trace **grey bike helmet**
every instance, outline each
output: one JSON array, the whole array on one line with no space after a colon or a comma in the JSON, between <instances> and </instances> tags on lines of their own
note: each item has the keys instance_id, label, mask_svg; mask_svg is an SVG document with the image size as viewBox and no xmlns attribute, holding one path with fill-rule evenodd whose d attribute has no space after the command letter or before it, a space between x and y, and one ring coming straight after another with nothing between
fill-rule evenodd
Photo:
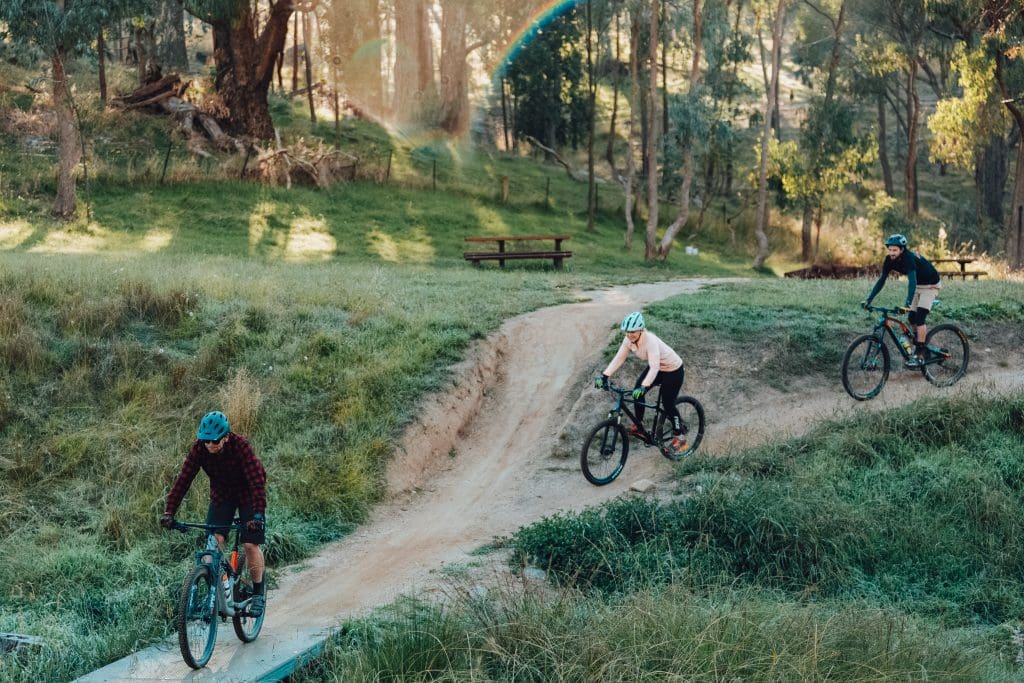
<instances>
[{"instance_id":1,"label":"grey bike helmet","mask_svg":"<svg viewBox=\"0 0 1024 683\"><path fill-rule=\"evenodd\" d=\"M201 421L197 433L197 439L203 441L218 441L229 432L229 423L227 417L221 411L214 411L205 415Z\"/></svg>"},{"instance_id":2,"label":"grey bike helmet","mask_svg":"<svg viewBox=\"0 0 1024 683\"><path fill-rule=\"evenodd\" d=\"M624 318L621 324L621 331L628 332L642 330L645 328L644 318L641 312L637 311L629 314Z\"/></svg>"},{"instance_id":3,"label":"grey bike helmet","mask_svg":"<svg viewBox=\"0 0 1024 683\"><path fill-rule=\"evenodd\" d=\"M908 242L905 236L901 234L894 234L885 239L885 246L896 246L906 248L908 244Z\"/></svg>"}]
</instances>

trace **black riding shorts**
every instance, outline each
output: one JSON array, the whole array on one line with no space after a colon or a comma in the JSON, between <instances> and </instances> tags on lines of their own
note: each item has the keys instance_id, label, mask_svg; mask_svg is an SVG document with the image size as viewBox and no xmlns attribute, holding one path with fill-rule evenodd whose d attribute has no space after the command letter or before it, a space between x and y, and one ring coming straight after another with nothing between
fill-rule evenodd
<instances>
[{"instance_id":1,"label":"black riding shorts","mask_svg":"<svg viewBox=\"0 0 1024 683\"><path fill-rule=\"evenodd\" d=\"M215 526L226 525L216 531L227 538L230 523L234 520L236 511L240 520L243 525L252 520L255 513L252 507L247 505L238 505L234 503L228 503L217 505L211 503L208 510L206 524ZM255 531L243 527L240 538L243 543L250 543L259 545L265 543L265 530Z\"/></svg>"}]
</instances>

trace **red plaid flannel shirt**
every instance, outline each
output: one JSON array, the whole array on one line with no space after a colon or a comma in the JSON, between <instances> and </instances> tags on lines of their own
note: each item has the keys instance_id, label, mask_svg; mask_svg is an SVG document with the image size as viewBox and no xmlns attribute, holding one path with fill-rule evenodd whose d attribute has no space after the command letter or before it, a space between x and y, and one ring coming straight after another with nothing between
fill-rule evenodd
<instances>
[{"instance_id":1,"label":"red plaid flannel shirt","mask_svg":"<svg viewBox=\"0 0 1024 683\"><path fill-rule=\"evenodd\" d=\"M204 470L209 478L211 503L218 505L229 502L251 506L256 513L265 513L266 503L266 476L264 468L247 439L235 433L229 433L228 438L220 452L212 455L201 441L194 442L167 497L165 510L172 515L176 512L199 470Z\"/></svg>"}]
</instances>

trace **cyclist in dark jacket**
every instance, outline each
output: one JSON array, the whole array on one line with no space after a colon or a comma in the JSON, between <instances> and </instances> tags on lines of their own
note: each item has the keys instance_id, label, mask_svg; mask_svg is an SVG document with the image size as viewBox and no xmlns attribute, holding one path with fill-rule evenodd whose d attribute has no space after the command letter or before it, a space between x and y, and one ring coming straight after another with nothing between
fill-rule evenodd
<instances>
[{"instance_id":1,"label":"cyclist in dark jacket","mask_svg":"<svg viewBox=\"0 0 1024 683\"><path fill-rule=\"evenodd\" d=\"M925 320L941 286L939 275L932 263L920 255L908 249L906 237L900 234L892 234L885 242L888 254L883 263L881 275L862 305L866 308L881 290L891 272L895 271L908 277L908 289L904 307L909 309L908 320L916 330L915 338L916 354L905 364L909 369L923 366L927 353L925 342L927 331Z\"/></svg>"},{"instance_id":2,"label":"cyclist in dark jacket","mask_svg":"<svg viewBox=\"0 0 1024 683\"><path fill-rule=\"evenodd\" d=\"M245 527L241 532L245 555L253 582L254 596L248 611L255 617L261 616L265 606L264 574L264 559L260 544L265 541L266 473L247 438L230 432L228 420L222 412L214 411L203 417L198 428L196 440L191 447L166 499L165 511L161 518L161 525L168 529L173 526L175 514L199 470L205 470L210 482L210 501L206 524L226 527L215 535L223 547L228 529L236 513Z\"/></svg>"}]
</instances>

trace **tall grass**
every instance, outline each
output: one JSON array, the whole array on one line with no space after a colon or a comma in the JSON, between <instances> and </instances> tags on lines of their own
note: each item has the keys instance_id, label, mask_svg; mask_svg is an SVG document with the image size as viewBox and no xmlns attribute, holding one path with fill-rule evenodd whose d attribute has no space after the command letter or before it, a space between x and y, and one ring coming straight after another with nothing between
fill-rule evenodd
<instances>
[{"instance_id":1,"label":"tall grass","mask_svg":"<svg viewBox=\"0 0 1024 683\"><path fill-rule=\"evenodd\" d=\"M399 602L371 617L345 624L316 662L294 677L302 683L337 681L623 681L904 681L908 680L977 681L1013 681L1017 673L1006 649L979 631L945 629L933 621L896 610L858 602L821 601L809 602L778 592L725 586L699 591L675 584L642 590L616 599L564 590L555 595L507 586L485 594L467 589L444 605L412 601Z\"/></svg>"}]
</instances>

